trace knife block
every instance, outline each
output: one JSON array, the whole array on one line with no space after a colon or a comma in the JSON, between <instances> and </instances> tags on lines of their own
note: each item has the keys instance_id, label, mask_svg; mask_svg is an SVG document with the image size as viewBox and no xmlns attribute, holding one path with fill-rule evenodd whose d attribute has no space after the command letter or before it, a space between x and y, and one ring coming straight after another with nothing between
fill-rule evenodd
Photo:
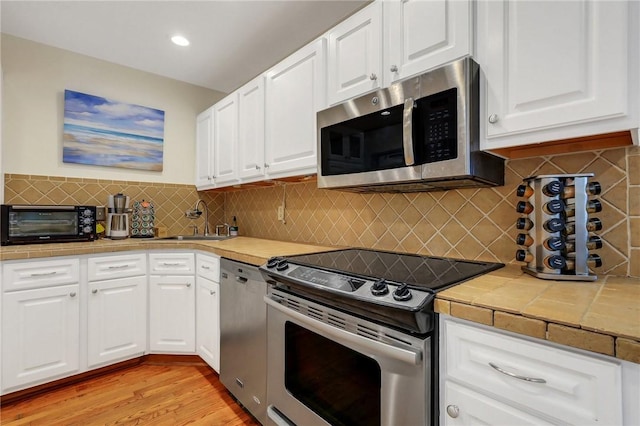
<instances>
[{"instance_id":1,"label":"knife block","mask_svg":"<svg viewBox=\"0 0 640 426\"><path fill-rule=\"evenodd\" d=\"M602 247L602 242L598 236L590 233L603 229L600 220L594 217L589 217L589 213L600 212L602 207L599 200L589 198L600 193L600 183L587 181L595 175L588 173L571 175L544 175L534 176L523 179L523 184L518 187L517 194L522 200L518 202L516 210L523 215L518 219L516 226L520 232L516 242L522 246L516 253L516 260L527 262L522 271L539 278L554 280L593 281L598 278L591 272L590 268L601 266L602 262L599 256L588 251Z\"/></svg>"}]
</instances>

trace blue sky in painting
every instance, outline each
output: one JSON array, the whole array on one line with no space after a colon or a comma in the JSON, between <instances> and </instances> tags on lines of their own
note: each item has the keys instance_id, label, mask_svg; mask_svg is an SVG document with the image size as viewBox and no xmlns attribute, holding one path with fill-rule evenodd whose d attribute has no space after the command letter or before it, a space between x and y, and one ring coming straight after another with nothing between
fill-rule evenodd
<instances>
[{"instance_id":1,"label":"blue sky in painting","mask_svg":"<svg viewBox=\"0 0 640 426\"><path fill-rule=\"evenodd\" d=\"M98 129L102 129L163 139L164 127L164 111L141 106L123 103L96 96L86 94L65 89L65 123Z\"/></svg>"}]
</instances>

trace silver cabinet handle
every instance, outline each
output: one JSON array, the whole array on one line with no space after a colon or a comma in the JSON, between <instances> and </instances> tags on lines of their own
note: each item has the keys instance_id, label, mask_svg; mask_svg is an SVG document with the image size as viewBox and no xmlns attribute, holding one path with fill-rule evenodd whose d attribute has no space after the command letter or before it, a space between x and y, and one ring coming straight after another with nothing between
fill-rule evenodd
<instances>
[{"instance_id":1,"label":"silver cabinet handle","mask_svg":"<svg viewBox=\"0 0 640 426\"><path fill-rule=\"evenodd\" d=\"M264 166L264 168L269 168L269 164L265 163Z\"/></svg>"},{"instance_id":2,"label":"silver cabinet handle","mask_svg":"<svg viewBox=\"0 0 640 426\"><path fill-rule=\"evenodd\" d=\"M212 269L210 267L206 265L202 265L202 269L208 270Z\"/></svg>"},{"instance_id":3,"label":"silver cabinet handle","mask_svg":"<svg viewBox=\"0 0 640 426\"><path fill-rule=\"evenodd\" d=\"M97 289L93 289L92 292L92 294L97 294L98 290Z\"/></svg>"},{"instance_id":4,"label":"silver cabinet handle","mask_svg":"<svg viewBox=\"0 0 640 426\"><path fill-rule=\"evenodd\" d=\"M166 266L180 266L183 264L176 262L172 263L168 262L164 262L162 263L161 264L161 265Z\"/></svg>"},{"instance_id":5,"label":"silver cabinet handle","mask_svg":"<svg viewBox=\"0 0 640 426\"><path fill-rule=\"evenodd\" d=\"M255 164L255 169L258 170L262 169L261 168L260 166L256 165Z\"/></svg>"},{"instance_id":6,"label":"silver cabinet handle","mask_svg":"<svg viewBox=\"0 0 640 426\"><path fill-rule=\"evenodd\" d=\"M216 292L212 290L210 290L210 295L215 295Z\"/></svg>"},{"instance_id":7,"label":"silver cabinet handle","mask_svg":"<svg viewBox=\"0 0 640 426\"><path fill-rule=\"evenodd\" d=\"M414 101L412 97L405 99L404 105L403 116L403 145L405 164L408 166L415 164L414 154L412 132L413 128L412 123L412 114L414 105Z\"/></svg>"},{"instance_id":8,"label":"silver cabinet handle","mask_svg":"<svg viewBox=\"0 0 640 426\"><path fill-rule=\"evenodd\" d=\"M74 297L76 296L76 292L72 292L68 295L73 298Z\"/></svg>"},{"instance_id":9,"label":"silver cabinet handle","mask_svg":"<svg viewBox=\"0 0 640 426\"><path fill-rule=\"evenodd\" d=\"M446 408L447 414L452 418L457 418L459 415L459 410L458 406L454 405L448 405Z\"/></svg>"},{"instance_id":10,"label":"silver cabinet handle","mask_svg":"<svg viewBox=\"0 0 640 426\"><path fill-rule=\"evenodd\" d=\"M498 122L499 120L499 118L497 114L491 114L488 119L489 123L494 124Z\"/></svg>"},{"instance_id":11,"label":"silver cabinet handle","mask_svg":"<svg viewBox=\"0 0 640 426\"><path fill-rule=\"evenodd\" d=\"M546 383L546 380L541 378L536 378L528 377L516 374L505 370L490 362L487 364L497 371L510 377L529 382L537 383L541 383L542 384Z\"/></svg>"},{"instance_id":12,"label":"silver cabinet handle","mask_svg":"<svg viewBox=\"0 0 640 426\"><path fill-rule=\"evenodd\" d=\"M108 266L107 269L111 270L124 269L129 267L129 265L127 264L123 265L115 266Z\"/></svg>"},{"instance_id":13,"label":"silver cabinet handle","mask_svg":"<svg viewBox=\"0 0 640 426\"><path fill-rule=\"evenodd\" d=\"M369 75L370 80L374 81L377 80L377 75L375 73L371 73L370 77Z\"/></svg>"},{"instance_id":14,"label":"silver cabinet handle","mask_svg":"<svg viewBox=\"0 0 640 426\"><path fill-rule=\"evenodd\" d=\"M30 276L33 277L38 277L51 276L56 274L58 272L56 271L51 271L53 272L39 273L31 273Z\"/></svg>"},{"instance_id":15,"label":"silver cabinet handle","mask_svg":"<svg viewBox=\"0 0 640 426\"><path fill-rule=\"evenodd\" d=\"M394 72L398 72L398 67L396 65L392 65L390 68L390 71L396 73Z\"/></svg>"}]
</instances>

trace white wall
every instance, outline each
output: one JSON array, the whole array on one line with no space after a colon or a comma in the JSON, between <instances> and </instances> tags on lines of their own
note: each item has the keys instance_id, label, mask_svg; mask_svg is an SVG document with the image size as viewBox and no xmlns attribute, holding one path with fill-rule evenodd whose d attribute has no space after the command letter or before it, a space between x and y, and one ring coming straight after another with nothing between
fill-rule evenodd
<instances>
[{"instance_id":1,"label":"white wall","mask_svg":"<svg viewBox=\"0 0 640 426\"><path fill-rule=\"evenodd\" d=\"M1 42L1 61L4 80L2 90L2 149L3 173L24 174L186 184L194 184L196 115L223 97L223 93L174 80L3 34ZM62 163L62 142L65 88L72 90L128 103L165 110L163 172L156 172Z\"/></svg>"}]
</instances>

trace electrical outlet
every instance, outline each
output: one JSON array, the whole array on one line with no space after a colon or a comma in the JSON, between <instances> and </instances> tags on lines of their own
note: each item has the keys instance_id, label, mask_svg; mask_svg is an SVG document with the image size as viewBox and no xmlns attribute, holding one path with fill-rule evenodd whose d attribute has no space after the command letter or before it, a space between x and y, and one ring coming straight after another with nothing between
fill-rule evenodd
<instances>
[{"instance_id":1,"label":"electrical outlet","mask_svg":"<svg viewBox=\"0 0 640 426\"><path fill-rule=\"evenodd\" d=\"M285 220L284 219L285 209L284 211L284 206L280 205L282 206L278 206L277 215L277 219L281 221Z\"/></svg>"}]
</instances>

